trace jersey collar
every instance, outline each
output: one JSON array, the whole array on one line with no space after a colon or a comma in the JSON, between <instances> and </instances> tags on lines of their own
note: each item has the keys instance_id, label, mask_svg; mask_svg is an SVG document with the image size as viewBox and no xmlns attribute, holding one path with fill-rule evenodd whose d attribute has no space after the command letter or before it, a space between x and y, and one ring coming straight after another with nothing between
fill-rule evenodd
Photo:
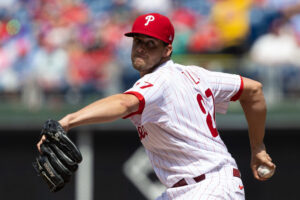
<instances>
[{"instance_id":1,"label":"jersey collar","mask_svg":"<svg viewBox=\"0 0 300 200\"><path fill-rule=\"evenodd\" d=\"M173 65L174 63L171 59L163 63L157 67L156 68L153 72L154 72L161 68Z\"/></svg>"}]
</instances>

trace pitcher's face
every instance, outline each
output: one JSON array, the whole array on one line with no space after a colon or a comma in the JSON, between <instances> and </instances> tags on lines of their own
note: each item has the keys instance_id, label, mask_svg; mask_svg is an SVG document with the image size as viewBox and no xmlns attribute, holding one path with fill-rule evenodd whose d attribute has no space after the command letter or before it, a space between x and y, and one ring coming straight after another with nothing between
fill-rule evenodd
<instances>
[{"instance_id":1,"label":"pitcher's face","mask_svg":"<svg viewBox=\"0 0 300 200\"><path fill-rule=\"evenodd\" d=\"M133 38L133 42L131 56L132 63L134 68L140 72L141 74L145 74L151 72L156 66L160 65L163 59L164 58L168 55L166 49L169 45L165 45L161 40L155 38L140 34L136 34Z\"/></svg>"}]
</instances>

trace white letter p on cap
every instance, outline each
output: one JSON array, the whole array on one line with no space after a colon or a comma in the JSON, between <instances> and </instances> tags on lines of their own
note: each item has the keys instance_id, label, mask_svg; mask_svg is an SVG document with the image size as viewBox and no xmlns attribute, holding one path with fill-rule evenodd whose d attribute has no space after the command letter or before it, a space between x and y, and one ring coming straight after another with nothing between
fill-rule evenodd
<instances>
[{"instance_id":1,"label":"white letter p on cap","mask_svg":"<svg viewBox=\"0 0 300 200\"><path fill-rule=\"evenodd\" d=\"M148 21L145 23L145 26L147 26L150 22L155 20L154 16L150 15L148 15L144 18Z\"/></svg>"}]
</instances>

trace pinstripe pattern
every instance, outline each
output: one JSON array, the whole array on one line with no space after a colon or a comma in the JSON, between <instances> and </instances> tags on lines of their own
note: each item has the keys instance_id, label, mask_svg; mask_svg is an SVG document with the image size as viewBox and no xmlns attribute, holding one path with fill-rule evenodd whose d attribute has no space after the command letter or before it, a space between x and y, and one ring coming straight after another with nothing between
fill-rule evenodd
<instances>
[{"instance_id":1,"label":"pinstripe pattern","mask_svg":"<svg viewBox=\"0 0 300 200\"><path fill-rule=\"evenodd\" d=\"M222 172L223 166L228 166L237 168L235 161L231 156L223 142L219 136L213 137L206 118L208 114L214 117L214 108L218 112L225 113L231 98L238 93L241 84L241 80L240 76L216 72L211 72L202 68L194 66L184 66L168 61L153 72L139 79L133 87L127 91L140 93L144 98L145 102L145 106L142 114L137 114L129 117L135 126L141 127L148 133L141 141L145 147L154 170L161 182L169 188L166 193L164 199L197 199L199 191L204 195L201 199L219 199L218 195L232 189L230 184L226 185L228 177L232 178L232 174L227 176ZM215 177L210 177L206 180L199 183L177 188L170 188L177 182L183 178L189 180L201 174L214 174ZM199 93L203 99L202 103L205 109L205 113L201 111L197 97ZM213 96L206 96L206 90L212 91ZM213 119L212 127L217 128ZM201 188L197 187L201 184ZM207 198L203 198L206 194Z\"/></svg>"},{"instance_id":2,"label":"pinstripe pattern","mask_svg":"<svg viewBox=\"0 0 300 200\"><path fill-rule=\"evenodd\" d=\"M244 189L239 188L242 184L241 178L233 177L232 174L232 166L225 166L221 168L212 172L207 175L205 180L198 183L176 188L169 188L159 197L155 200L244 200L245 198Z\"/></svg>"}]
</instances>

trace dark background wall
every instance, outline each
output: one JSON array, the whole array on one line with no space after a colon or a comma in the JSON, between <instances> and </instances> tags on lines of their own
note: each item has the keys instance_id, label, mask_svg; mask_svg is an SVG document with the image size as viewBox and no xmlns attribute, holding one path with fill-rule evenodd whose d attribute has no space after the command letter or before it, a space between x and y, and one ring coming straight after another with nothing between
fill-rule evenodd
<instances>
[{"instance_id":1,"label":"dark background wall","mask_svg":"<svg viewBox=\"0 0 300 200\"><path fill-rule=\"evenodd\" d=\"M219 131L229 150L236 159L240 169L245 187L246 199L253 200L299 200L299 195L298 190L300 175L299 169L300 165L300 149L298 143L300 140L299 130L295 129L291 130L268 129L266 133L265 141L267 148L277 166L277 170L275 174L269 181L263 182L256 181L253 177L250 168L250 152L248 136L246 131L229 130ZM74 179L59 193L53 194L48 191L47 187L36 174L31 164L34 159L36 151L36 145L39 135L39 130L16 131L6 130L1 130L0 151L0 200L17 200L21 199L40 200L70 200L74 199ZM136 199L141 200L145 199L143 196L135 187L124 175L122 169L123 164L130 156L141 144L135 131L102 131L93 131L95 152L95 166L94 199L103 199L118 200L122 199L129 200ZM72 130L71 134L73 139L76 140L77 132Z\"/></svg>"}]
</instances>

